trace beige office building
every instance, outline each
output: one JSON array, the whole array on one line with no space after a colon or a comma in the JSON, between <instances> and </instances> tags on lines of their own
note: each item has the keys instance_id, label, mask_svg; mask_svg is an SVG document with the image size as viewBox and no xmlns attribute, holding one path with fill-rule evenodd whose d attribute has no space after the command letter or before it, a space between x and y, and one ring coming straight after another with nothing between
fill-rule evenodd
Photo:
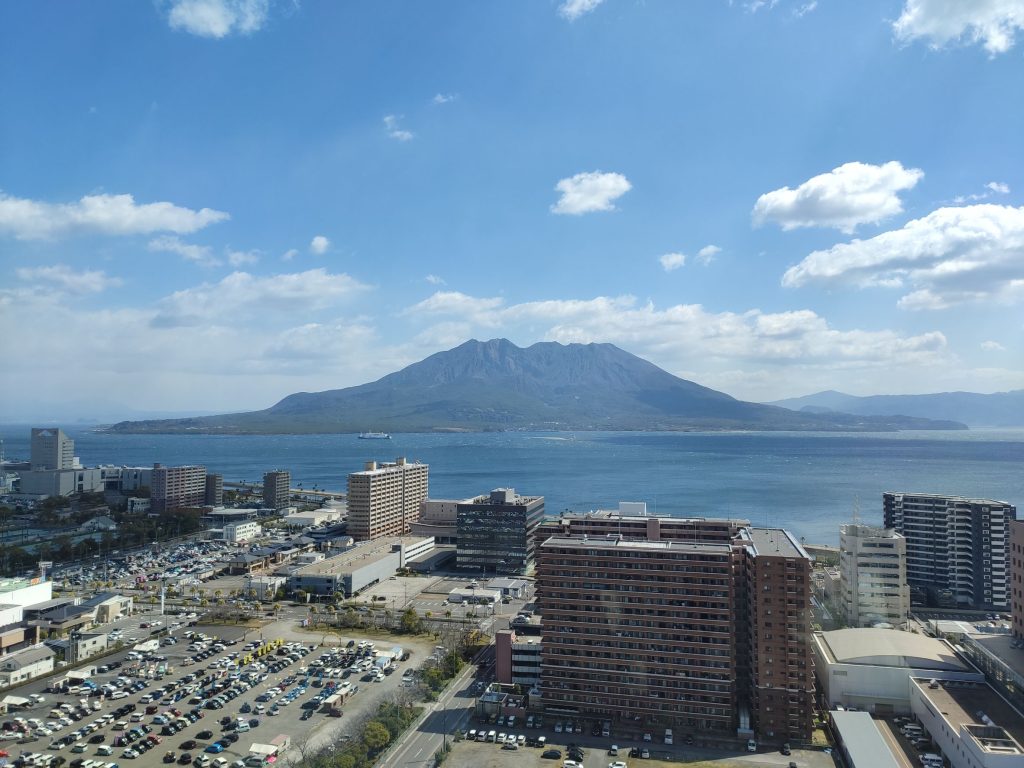
<instances>
[{"instance_id":1,"label":"beige office building","mask_svg":"<svg viewBox=\"0 0 1024 768\"><path fill-rule=\"evenodd\" d=\"M388 536L403 536L410 532L412 524L419 519L421 503L428 498L428 465L416 462L407 462L405 458L398 458L394 463L368 462L364 471L353 473L348 476L348 533L357 540L370 540Z\"/></svg>"},{"instance_id":2,"label":"beige office building","mask_svg":"<svg viewBox=\"0 0 1024 768\"><path fill-rule=\"evenodd\" d=\"M902 535L890 529L858 524L840 526L840 589L843 618L850 627L870 627L885 623L897 628L906 622L910 606L910 592L906 577L906 540Z\"/></svg>"}]
</instances>

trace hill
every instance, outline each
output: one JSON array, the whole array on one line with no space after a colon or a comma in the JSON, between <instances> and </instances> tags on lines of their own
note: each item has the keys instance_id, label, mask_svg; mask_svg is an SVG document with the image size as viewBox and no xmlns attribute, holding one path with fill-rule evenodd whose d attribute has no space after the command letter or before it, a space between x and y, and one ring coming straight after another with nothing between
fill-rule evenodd
<instances>
[{"instance_id":1,"label":"hill","mask_svg":"<svg viewBox=\"0 0 1024 768\"><path fill-rule=\"evenodd\" d=\"M268 409L253 412L181 419L122 422L109 429L119 432L199 433L327 433L381 430L393 432L515 430L708 430L731 429L772 430L872 430L960 428L964 425L898 417L801 414L781 407L746 402L675 376L642 359L609 344L580 344L538 343L523 349L502 338L485 342L471 340L451 350L438 353L374 382L338 390L290 395Z\"/></svg>"},{"instance_id":2,"label":"hill","mask_svg":"<svg viewBox=\"0 0 1024 768\"><path fill-rule=\"evenodd\" d=\"M802 397L777 401L770 404L806 413L826 414L836 412L868 416L889 416L897 414L911 417L957 421L973 427L1024 427L1024 390L987 394L964 392L951 392L917 395L881 395L860 397L830 390Z\"/></svg>"}]
</instances>

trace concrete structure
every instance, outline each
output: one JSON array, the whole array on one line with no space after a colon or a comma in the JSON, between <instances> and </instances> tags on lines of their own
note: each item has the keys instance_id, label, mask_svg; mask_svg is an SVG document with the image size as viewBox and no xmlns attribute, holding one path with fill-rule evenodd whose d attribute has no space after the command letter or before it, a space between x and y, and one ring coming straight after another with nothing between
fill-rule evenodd
<instances>
[{"instance_id":1,"label":"concrete structure","mask_svg":"<svg viewBox=\"0 0 1024 768\"><path fill-rule=\"evenodd\" d=\"M749 526L749 521L736 519L694 518L649 516L635 513L635 503L622 502L618 511L565 512L558 518L544 519L537 528L536 541L538 545L551 536L580 535L597 536L618 535L628 539L688 541L731 543L742 528ZM623 507L629 512L622 512Z\"/></svg>"},{"instance_id":2,"label":"concrete structure","mask_svg":"<svg viewBox=\"0 0 1024 768\"><path fill-rule=\"evenodd\" d=\"M838 706L852 707L880 715L903 714L910 712L910 678L921 677L979 682L984 679L982 674L959 656L947 642L917 634L890 629L852 628L826 632L817 632L813 634L814 667L825 706L831 709Z\"/></svg>"},{"instance_id":3,"label":"concrete structure","mask_svg":"<svg viewBox=\"0 0 1024 768\"><path fill-rule=\"evenodd\" d=\"M896 758L872 717L866 712L832 711L829 715L841 750L848 768L901 768L903 764Z\"/></svg>"},{"instance_id":4,"label":"concrete structure","mask_svg":"<svg viewBox=\"0 0 1024 768\"><path fill-rule=\"evenodd\" d=\"M16 685L49 673L53 671L55 653L49 648L41 645L7 655L0 659L0 686L5 687Z\"/></svg>"},{"instance_id":5,"label":"concrete structure","mask_svg":"<svg viewBox=\"0 0 1024 768\"><path fill-rule=\"evenodd\" d=\"M382 537L403 536L410 532L412 523L418 520L421 503L427 498L429 485L429 465L416 462L410 463L404 458L399 458L393 463L367 462L364 471L348 475L348 533L358 540L372 540Z\"/></svg>"},{"instance_id":6,"label":"concrete structure","mask_svg":"<svg viewBox=\"0 0 1024 768\"><path fill-rule=\"evenodd\" d=\"M32 471L51 470L62 470L75 468L74 455L74 441L58 428L32 428L30 442L30 467Z\"/></svg>"},{"instance_id":7,"label":"concrete structure","mask_svg":"<svg viewBox=\"0 0 1024 768\"><path fill-rule=\"evenodd\" d=\"M405 537L396 539L381 539L360 544L341 554L312 564L293 569L288 578L288 589L293 592L300 590L310 594L331 595L339 592L349 598L367 587L387 579L405 564L405 560L422 555L433 548L433 540L414 537Z\"/></svg>"},{"instance_id":8,"label":"concrete structure","mask_svg":"<svg viewBox=\"0 0 1024 768\"><path fill-rule=\"evenodd\" d=\"M34 578L32 579L0 579L0 605L12 605L25 607L51 600L52 596L52 581L42 581Z\"/></svg>"},{"instance_id":9,"label":"concrete structure","mask_svg":"<svg viewBox=\"0 0 1024 768\"><path fill-rule=\"evenodd\" d=\"M527 690L539 686L542 655L542 645L539 637L520 636L513 630L499 630L495 637L495 680L500 683L523 686Z\"/></svg>"},{"instance_id":10,"label":"concrete structure","mask_svg":"<svg viewBox=\"0 0 1024 768\"><path fill-rule=\"evenodd\" d=\"M499 488L484 496L457 504L457 568L468 570L477 570L481 573L524 573L533 562L536 530L544 514L544 498L540 496L520 496L512 488Z\"/></svg>"},{"instance_id":11,"label":"concrete structure","mask_svg":"<svg viewBox=\"0 0 1024 768\"><path fill-rule=\"evenodd\" d=\"M254 577L246 580L245 585L245 591L256 599L265 602L269 602L277 599L278 590L286 587L287 578L282 576L265 575L267 576Z\"/></svg>"},{"instance_id":12,"label":"concrete structure","mask_svg":"<svg viewBox=\"0 0 1024 768\"><path fill-rule=\"evenodd\" d=\"M102 592L83 602L82 605L95 607L96 611L95 619L97 624L104 624L132 614L134 609L134 600L132 596L123 595L111 592Z\"/></svg>"},{"instance_id":13,"label":"concrete structure","mask_svg":"<svg viewBox=\"0 0 1024 768\"><path fill-rule=\"evenodd\" d=\"M1024 712L1024 651L1010 634L979 634L976 630L961 637L959 641L959 646L965 655L985 676L990 685L1022 712Z\"/></svg>"},{"instance_id":14,"label":"concrete structure","mask_svg":"<svg viewBox=\"0 0 1024 768\"><path fill-rule=\"evenodd\" d=\"M71 634L67 639L60 639L48 640L44 643L55 652L60 659L69 664L74 664L106 650L108 646L109 640L107 633L85 633L77 632Z\"/></svg>"},{"instance_id":15,"label":"concrete structure","mask_svg":"<svg viewBox=\"0 0 1024 768\"><path fill-rule=\"evenodd\" d=\"M172 509L184 507L198 507L204 505L206 493L206 470L204 466L197 465L172 467L166 467L155 463L151 475L151 510L159 514Z\"/></svg>"},{"instance_id":16,"label":"concrete structure","mask_svg":"<svg viewBox=\"0 0 1024 768\"><path fill-rule=\"evenodd\" d=\"M1014 636L1019 642L1024 643L1024 521L1013 520L1009 524L1009 569L1012 631Z\"/></svg>"},{"instance_id":17,"label":"concrete structure","mask_svg":"<svg viewBox=\"0 0 1024 768\"><path fill-rule=\"evenodd\" d=\"M220 506L223 502L223 475L214 473L212 474L207 474L205 478L204 506Z\"/></svg>"},{"instance_id":18,"label":"concrete structure","mask_svg":"<svg viewBox=\"0 0 1024 768\"><path fill-rule=\"evenodd\" d=\"M840 526L840 582L842 618L848 626L867 627L882 623L898 627L906 623L910 605L910 589L906 582L906 541L903 536L892 530L857 524Z\"/></svg>"},{"instance_id":19,"label":"concrete structure","mask_svg":"<svg viewBox=\"0 0 1024 768\"><path fill-rule=\"evenodd\" d=\"M306 528L339 521L343 518L345 508L333 507L326 507L318 509L290 514L282 518L282 523L291 528Z\"/></svg>"},{"instance_id":20,"label":"concrete structure","mask_svg":"<svg viewBox=\"0 0 1024 768\"><path fill-rule=\"evenodd\" d=\"M906 539L908 584L923 591L930 605L979 609L1005 609L1009 607L1008 559L1009 539L1009 521L1016 519L1016 507L1003 501L925 494L886 492L883 496L884 525L902 534Z\"/></svg>"},{"instance_id":21,"label":"concrete structure","mask_svg":"<svg viewBox=\"0 0 1024 768\"><path fill-rule=\"evenodd\" d=\"M526 579L503 578L494 578L487 581L484 585L485 588L499 591L503 597L510 597L516 599L522 598L526 593L530 583Z\"/></svg>"},{"instance_id":22,"label":"concrete structure","mask_svg":"<svg viewBox=\"0 0 1024 768\"><path fill-rule=\"evenodd\" d=\"M291 476L289 471L281 470L275 470L264 474L263 481L263 502L265 507L276 510L280 510L288 506L290 498L290 490Z\"/></svg>"},{"instance_id":23,"label":"concrete structure","mask_svg":"<svg viewBox=\"0 0 1024 768\"><path fill-rule=\"evenodd\" d=\"M456 500L448 499L428 499L421 503L419 520L411 525L411 531L414 535L433 536L438 545L457 545L457 504L470 502L471 499Z\"/></svg>"},{"instance_id":24,"label":"concrete structure","mask_svg":"<svg viewBox=\"0 0 1024 768\"><path fill-rule=\"evenodd\" d=\"M230 543L241 543L257 537L261 534L262 528L260 524L254 521L240 521L226 524L223 526L223 540Z\"/></svg>"},{"instance_id":25,"label":"concrete structure","mask_svg":"<svg viewBox=\"0 0 1024 768\"><path fill-rule=\"evenodd\" d=\"M944 681L932 682L928 679L915 678L911 680L911 699L912 711L953 768L1020 768L1024 763L1024 717L1005 702L987 684Z\"/></svg>"},{"instance_id":26,"label":"concrete structure","mask_svg":"<svg viewBox=\"0 0 1024 768\"><path fill-rule=\"evenodd\" d=\"M737 541L744 545L745 593L747 603L746 632L740 649L747 672L745 698L749 702L752 727L761 738L776 741L800 741L810 739L813 719L814 683L811 625L811 560L797 540L786 530L751 528L741 531ZM742 633L742 614L736 630Z\"/></svg>"},{"instance_id":27,"label":"concrete structure","mask_svg":"<svg viewBox=\"0 0 1024 768\"><path fill-rule=\"evenodd\" d=\"M28 471L19 471L18 493L28 496L40 497L59 496L67 496L77 493L103 492L105 485L102 468L78 468L74 469Z\"/></svg>"},{"instance_id":28,"label":"concrete structure","mask_svg":"<svg viewBox=\"0 0 1024 768\"><path fill-rule=\"evenodd\" d=\"M128 514L146 514L150 512L151 508L151 498L130 497L127 501L127 506L126 510Z\"/></svg>"},{"instance_id":29,"label":"concrete structure","mask_svg":"<svg viewBox=\"0 0 1024 768\"><path fill-rule=\"evenodd\" d=\"M611 721L617 730L679 728L729 735L736 727L735 652L732 610L734 603L733 548L729 545L663 541L628 540L620 537L553 536L540 545L537 555L537 602L544 619L540 685L546 712L599 721Z\"/></svg>"},{"instance_id":30,"label":"concrete structure","mask_svg":"<svg viewBox=\"0 0 1024 768\"><path fill-rule=\"evenodd\" d=\"M492 606L501 602L502 594L500 590L481 588L460 587L450 591L447 599L449 603L459 604L463 603L472 604L482 604Z\"/></svg>"},{"instance_id":31,"label":"concrete structure","mask_svg":"<svg viewBox=\"0 0 1024 768\"><path fill-rule=\"evenodd\" d=\"M120 489L123 493L128 493L137 491L143 488L150 489L152 482L152 467L133 467L121 466L119 479Z\"/></svg>"}]
</instances>

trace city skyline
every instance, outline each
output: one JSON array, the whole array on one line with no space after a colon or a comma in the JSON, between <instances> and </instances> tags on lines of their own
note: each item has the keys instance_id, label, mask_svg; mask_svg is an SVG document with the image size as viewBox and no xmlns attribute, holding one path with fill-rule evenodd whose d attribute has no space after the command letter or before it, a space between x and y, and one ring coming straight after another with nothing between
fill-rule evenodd
<instances>
[{"instance_id":1,"label":"city skyline","mask_svg":"<svg viewBox=\"0 0 1024 768\"><path fill-rule=\"evenodd\" d=\"M58 403L87 417L112 404L141 411L223 411L265 408L288 394L362 384L470 338L613 343L679 376L747 400L766 401L833 388L858 395L964 390L990 393L1024 387L1020 304L1024 279L1024 210L1020 200L1024 107L1010 97L1020 80L1023 0L987 0L951 13L937 0L882 0L854 5L796 0L683 4L589 0L520 4L374 4L368 7L261 0L173 0L50 9L27 3L0 8L4 94L8 110L0 135L11 151L0 156L0 246L11 278L0 293L12 356L0 379L7 396L0 416L49 417Z\"/></svg>"}]
</instances>

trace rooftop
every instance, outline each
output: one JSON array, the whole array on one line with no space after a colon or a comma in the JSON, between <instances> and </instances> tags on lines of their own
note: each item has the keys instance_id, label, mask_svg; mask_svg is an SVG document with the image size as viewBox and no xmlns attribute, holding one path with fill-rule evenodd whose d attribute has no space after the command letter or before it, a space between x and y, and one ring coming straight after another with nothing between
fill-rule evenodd
<instances>
[{"instance_id":1,"label":"rooftop","mask_svg":"<svg viewBox=\"0 0 1024 768\"><path fill-rule=\"evenodd\" d=\"M825 632L816 632L814 637L822 639L819 644L831 661L846 664L860 664L880 666L959 671L971 671L970 667L956 655L952 648L944 641L918 634L888 629L866 628L852 628Z\"/></svg>"},{"instance_id":2,"label":"rooftop","mask_svg":"<svg viewBox=\"0 0 1024 768\"><path fill-rule=\"evenodd\" d=\"M650 541L635 539L626 539L613 534L603 538L583 535L553 536L541 544L541 548L570 547L616 551L641 550L731 555L732 549L731 545L726 543L698 543L678 541Z\"/></svg>"},{"instance_id":3,"label":"rooftop","mask_svg":"<svg viewBox=\"0 0 1024 768\"><path fill-rule=\"evenodd\" d=\"M968 731L990 751L1004 752L1009 749L1015 749L1017 754L1024 755L1024 717L1005 701L986 683L973 683L957 681L938 681L938 688L931 688L927 679L915 678L911 681L920 689L930 704L942 715L955 733L961 733L961 726L968 726ZM1001 729L1013 739L1007 744L1003 744L997 729Z\"/></svg>"},{"instance_id":4,"label":"rooftop","mask_svg":"<svg viewBox=\"0 0 1024 768\"><path fill-rule=\"evenodd\" d=\"M969 635L970 642L983 649L1010 668L1015 674L1024 679L1024 649L1010 647L1014 639L1011 634L980 634L975 632Z\"/></svg>"},{"instance_id":5,"label":"rooftop","mask_svg":"<svg viewBox=\"0 0 1024 768\"><path fill-rule=\"evenodd\" d=\"M319 575L330 575L348 572L376 562L393 553L400 544L405 547L415 546L424 542L428 537L402 537L400 538L384 538L360 544L338 555L296 569L295 574L312 576Z\"/></svg>"},{"instance_id":6,"label":"rooftop","mask_svg":"<svg viewBox=\"0 0 1024 768\"><path fill-rule=\"evenodd\" d=\"M835 711L830 714L840 739L856 765L869 765L875 768L899 768L900 764L895 757L870 714L866 712Z\"/></svg>"},{"instance_id":7,"label":"rooftop","mask_svg":"<svg viewBox=\"0 0 1024 768\"><path fill-rule=\"evenodd\" d=\"M800 543L796 540L790 532L783 529L761 528L750 527L745 530L746 535L752 546L755 555L772 555L786 557L811 559Z\"/></svg>"},{"instance_id":8,"label":"rooftop","mask_svg":"<svg viewBox=\"0 0 1024 768\"><path fill-rule=\"evenodd\" d=\"M38 646L10 654L4 657L0 660L0 664L13 664L16 668L20 668L54 656L53 650L44 646Z\"/></svg>"}]
</instances>

